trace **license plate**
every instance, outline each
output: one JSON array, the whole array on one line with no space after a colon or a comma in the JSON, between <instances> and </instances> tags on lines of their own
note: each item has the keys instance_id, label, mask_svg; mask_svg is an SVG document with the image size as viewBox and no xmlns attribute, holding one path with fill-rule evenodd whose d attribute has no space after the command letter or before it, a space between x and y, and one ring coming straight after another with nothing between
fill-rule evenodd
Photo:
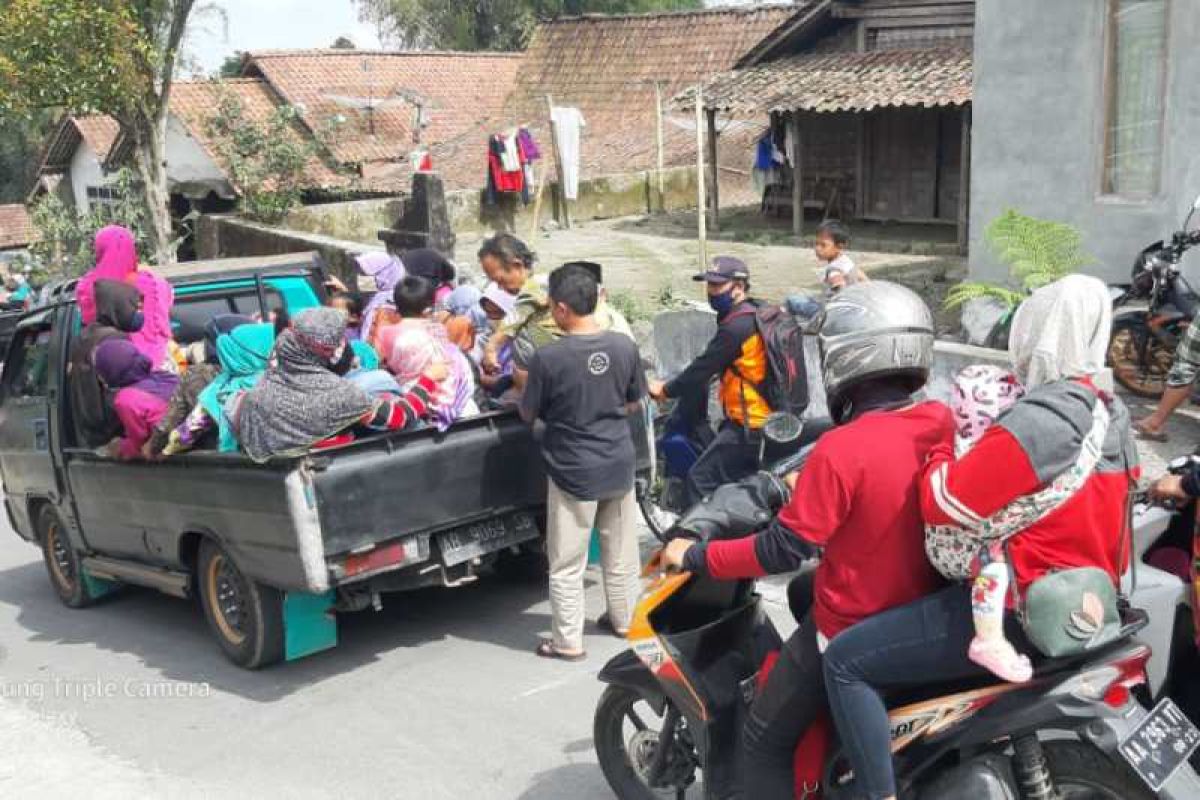
<instances>
[{"instance_id":1,"label":"license plate","mask_svg":"<svg viewBox=\"0 0 1200 800\"><path fill-rule=\"evenodd\" d=\"M1134 730L1120 745L1119 749L1122 756L1153 791L1158 792L1180 766L1185 762L1200 743L1200 731L1170 699L1164 698L1138 725Z\"/></svg>"},{"instance_id":2,"label":"license plate","mask_svg":"<svg viewBox=\"0 0 1200 800\"><path fill-rule=\"evenodd\" d=\"M536 538L541 534L531 516L522 512L508 517L491 519L451 530L440 535L439 542L444 565L452 566L495 551Z\"/></svg>"}]
</instances>

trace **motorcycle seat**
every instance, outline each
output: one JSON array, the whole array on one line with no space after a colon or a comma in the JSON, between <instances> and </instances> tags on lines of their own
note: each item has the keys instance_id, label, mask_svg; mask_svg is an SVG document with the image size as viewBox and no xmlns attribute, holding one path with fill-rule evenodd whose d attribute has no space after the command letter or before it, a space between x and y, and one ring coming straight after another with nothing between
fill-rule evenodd
<instances>
[{"instance_id":1,"label":"motorcycle seat","mask_svg":"<svg viewBox=\"0 0 1200 800\"><path fill-rule=\"evenodd\" d=\"M1118 636L1111 642L1095 649L1071 656L1056 658L1048 658L1035 653L1030 653L1034 663L1034 679L1045 678L1072 671L1080 671L1089 663L1102 661L1121 649L1129 646L1131 637L1147 625L1149 621L1148 615L1143 609L1127 608L1121 611L1122 626ZM888 693L886 699L887 706L891 709L969 691L973 691L997 685L1001 682L988 672L959 680L929 684Z\"/></svg>"}]
</instances>

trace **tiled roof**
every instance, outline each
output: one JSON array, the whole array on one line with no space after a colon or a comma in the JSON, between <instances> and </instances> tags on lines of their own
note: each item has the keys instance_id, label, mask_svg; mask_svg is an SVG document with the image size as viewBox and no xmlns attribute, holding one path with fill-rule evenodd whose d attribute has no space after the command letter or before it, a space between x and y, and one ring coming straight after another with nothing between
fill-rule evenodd
<instances>
[{"instance_id":1,"label":"tiled roof","mask_svg":"<svg viewBox=\"0 0 1200 800\"><path fill-rule=\"evenodd\" d=\"M256 51L246 55L246 75L263 77L284 100L298 108L305 123L314 131L325 131L339 115L343 120L330 148L342 164L405 159L413 147L414 99L422 99L428 124L422 132L422 142L429 144L455 139L471 129L478 120L498 112L511 88L521 54L498 53L400 52L341 50ZM373 119L374 135L368 130Z\"/></svg>"},{"instance_id":2,"label":"tiled roof","mask_svg":"<svg viewBox=\"0 0 1200 800\"><path fill-rule=\"evenodd\" d=\"M0 250L18 248L23 248L32 242L34 238L34 230L31 219L24 205L20 204L5 204L0 206Z\"/></svg>"},{"instance_id":3,"label":"tiled roof","mask_svg":"<svg viewBox=\"0 0 1200 800\"><path fill-rule=\"evenodd\" d=\"M705 84L703 101L706 108L737 114L762 113L799 109L812 112L867 111L881 107L921 106L926 107L962 105L972 100L972 53L964 48L905 50L798 55L723 74ZM695 90L686 90L675 100L676 108L693 108Z\"/></svg>"},{"instance_id":4,"label":"tiled roof","mask_svg":"<svg viewBox=\"0 0 1200 800\"><path fill-rule=\"evenodd\" d=\"M582 145L582 177L646 170L655 165L655 81L661 86L665 115L670 116L669 99L687 86L730 69L744 53L797 12L796 4L637 15L606 16L592 15L561 19L538 26L517 75L516 86L501 116L493 123L493 129L527 122L540 140L548 140L546 95L557 105L579 107L586 122ZM665 163L670 166L695 160L695 133L668 120L664 126ZM477 186L483 175L484 142L477 137L471 142Z\"/></svg>"},{"instance_id":5,"label":"tiled roof","mask_svg":"<svg viewBox=\"0 0 1200 800\"><path fill-rule=\"evenodd\" d=\"M119 122L105 114L74 118L74 123L83 139L96 154L99 160L103 163L118 135L120 129Z\"/></svg>"},{"instance_id":6,"label":"tiled roof","mask_svg":"<svg viewBox=\"0 0 1200 800\"><path fill-rule=\"evenodd\" d=\"M257 123L266 122L281 102L263 81L251 79L181 82L174 84L170 98L171 112L186 125L190 134L216 163L224 168L223 160L218 154L218 150L208 132L209 121L219 106L223 92L233 92L241 102L246 118ZM344 185L347 181L318 158L312 158L307 166L304 183L307 188L330 188ZM297 124L295 136L308 137L310 133Z\"/></svg>"}]
</instances>

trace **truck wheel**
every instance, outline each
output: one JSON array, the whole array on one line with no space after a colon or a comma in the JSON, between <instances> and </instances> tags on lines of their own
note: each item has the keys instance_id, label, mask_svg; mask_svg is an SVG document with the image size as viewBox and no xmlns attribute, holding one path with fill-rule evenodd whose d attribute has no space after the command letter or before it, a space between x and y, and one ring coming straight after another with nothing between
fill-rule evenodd
<instances>
[{"instance_id":1,"label":"truck wheel","mask_svg":"<svg viewBox=\"0 0 1200 800\"><path fill-rule=\"evenodd\" d=\"M215 542L205 540L200 545L197 576L201 601L209 626L227 657L236 664L247 669L257 669L280 661L284 654L283 596L281 592L248 579L227 552Z\"/></svg>"},{"instance_id":2,"label":"truck wheel","mask_svg":"<svg viewBox=\"0 0 1200 800\"><path fill-rule=\"evenodd\" d=\"M38 514L37 525L44 560L52 585L63 604L71 608L83 608L93 603L95 599L89 591L82 575L81 559L71 543L56 511L50 505L44 505Z\"/></svg>"}]
</instances>

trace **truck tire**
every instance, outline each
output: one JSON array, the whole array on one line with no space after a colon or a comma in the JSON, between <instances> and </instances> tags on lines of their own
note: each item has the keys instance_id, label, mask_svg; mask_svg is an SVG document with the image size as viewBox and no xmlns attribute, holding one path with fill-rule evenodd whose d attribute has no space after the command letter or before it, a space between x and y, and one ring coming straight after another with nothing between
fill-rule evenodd
<instances>
[{"instance_id":1,"label":"truck tire","mask_svg":"<svg viewBox=\"0 0 1200 800\"><path fill-rule=\"evenodd\" d=\"M96 598L91 594L83 577L80 557L67 536L66 530L54 508L45 504L39 511L36 522L44 560L51 584L62 603L71 608L82 608L92 604Z\"/></svg>"},{"instance_id":2,"label":"truck tire","mask_svg":"<svg viewBox=\"0 0 1200 800\"><path fill-rule=\"evenodd\" d=\"M247 669L258 669L282 660L284 653L283 594L278 590L252 581L243 574L233 559L219 544L206 539L200 545L197 572L200 598L208 624L223 651L232 662Z\"/></svg>"}]
</instances>

